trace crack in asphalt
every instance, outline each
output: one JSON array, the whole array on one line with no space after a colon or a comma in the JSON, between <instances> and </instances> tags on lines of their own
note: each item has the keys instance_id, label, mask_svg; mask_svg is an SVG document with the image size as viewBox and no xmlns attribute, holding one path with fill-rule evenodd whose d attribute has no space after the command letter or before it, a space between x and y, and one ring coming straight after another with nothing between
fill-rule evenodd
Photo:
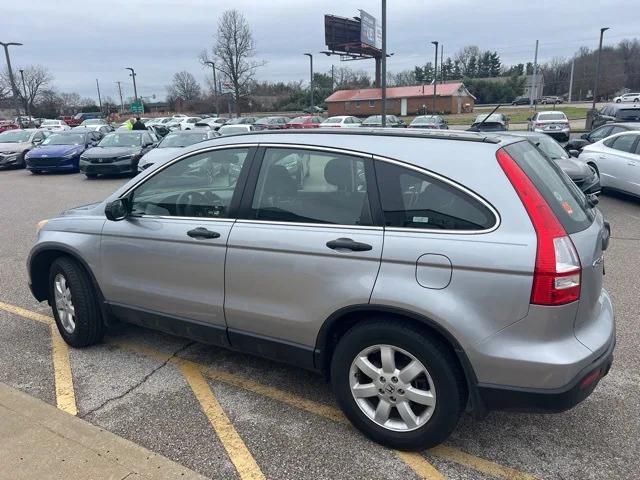
<instances>
[{"instance_id":1,"label":"crack in asphalt","mask_svg":"<svg viewBox=\"0 0 640 480\"><path fill-rule=\"evenodd\" d=\"M114 397L109 398L98 406L77 416L80 418L84 418L100 410L109 404L123 398L142 385L158 371L164 367L180 353L184 351L188 348L197 343L198 342L192 341L179 348L158 366L153 369L147 374L142 377L140 381L135 384L122 393Z\"/></svg>"}]
</instances>

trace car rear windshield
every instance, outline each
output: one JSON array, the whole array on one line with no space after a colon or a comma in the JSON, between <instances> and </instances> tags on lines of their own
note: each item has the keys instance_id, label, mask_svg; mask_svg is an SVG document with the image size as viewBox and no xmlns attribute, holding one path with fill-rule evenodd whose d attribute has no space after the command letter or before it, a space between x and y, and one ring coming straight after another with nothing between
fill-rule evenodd
<instances>
[{"instance_id":1,"label":"car rear windshield","mask_svg":"<svg viewBox=\"0 0 640 480\"><path fill-rule=\"evenodd\" d=\"M564 113L559 112L555 112L553 113L541 113L538 115L538 119L541 120L566 120L566 117Z\"/></svg>"},{"instance_id":2,"label":"car rear windshield","mask_svg":"<svg viewBox=\"0 0 640 480\"><path fill-rule=\"evenodd\" d=\"M594 213L588 205L587 200L583 193L555 163L544 156L529 141L522 141L504 147L507 152L523 170L549 205L568 234L576 233L589 227L594 220Z\"/></svg>"},{"instance_id":3,"label":"car rear windshield","mask_svg":"<svg viewBox=\"0 0 640 480\"><path fill-rule=\"evenodd\" d=\"M623 120L629 120L640 121L640 108L635 108L631 109L620 109L616 114L616 118Z\"/></svg>"}]
</instances>

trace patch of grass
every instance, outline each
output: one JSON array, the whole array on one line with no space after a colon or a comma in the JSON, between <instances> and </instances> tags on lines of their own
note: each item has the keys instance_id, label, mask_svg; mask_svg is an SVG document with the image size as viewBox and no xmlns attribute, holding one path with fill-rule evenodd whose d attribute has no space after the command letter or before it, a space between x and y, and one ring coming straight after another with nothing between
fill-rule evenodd
<instances>
[{"instance_id":1,"label":"patch of grass","mask_svg":"<svg viewBox=\"0 0 640 480\"><path fill-rule=\"evenodd\" d=\"M569 120L585 119L589 108L585 107L567 106L558 105L555 109L550 105L539 105L536 111L548 111L553 110L565 112ZM510 123L527 123L529 117L534 114L534 110L526 108L501 107L496 111L508 115L510 119ZM488 114L491 110L481 111L477 111L471 114L458 114L444 115L450 125L471 125L478 114Z\"/></svg>"}]
</instances>

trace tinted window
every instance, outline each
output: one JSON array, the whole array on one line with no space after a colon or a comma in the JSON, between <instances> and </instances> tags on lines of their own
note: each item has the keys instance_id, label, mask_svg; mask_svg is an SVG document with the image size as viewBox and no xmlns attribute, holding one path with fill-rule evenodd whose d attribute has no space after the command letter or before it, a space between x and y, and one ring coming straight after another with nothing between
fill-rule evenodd
<instances>
[{"instance_id":1,"label":"tinted window","mask_svg":"<svg viewBox=\"0 0 640 480\"><path fill-rule=\"evenodd\" d=\"M630 109L621 109L616 113L615 117L622 120L631 121L640 121L640 108L634 108Z\"/></svg>"},{"instance_id":2,"label":"tinted window","mask_svg":"<svg viewBox=\"0 0 640 480\"><path fill-rule=\"evenodd\" d=\"M611 129L612 127L608 126L604 126L595 130L589 134L589 138L591 142L596 142L605 138L610 135Z\"/></svg>"},{"instance_id":3,"label":"tinted window","mask_svg":"<svg viewBox=\"0 0 640 480\"><path fill-rule=\"evenodd\" d=\"M626 131L628 131L627 130L619 126L613 126L612 128L611 126L610 132L608 132L606 136L612 135Z\"/></svg>"},{"instance_id":4,"label":"tinted window","mask_svg":"<svg viewBox=\"0 0 640 480\"><path fill-rule=\"evenodd\" d=\"M586 198L582 192L560 168L556 163L546 158L530 142L524 141L506 146L505 149L526 174L549 205L568 234L579 232L590 226L593 219L593 213L587 206Z\"/></svg>"},{"instance_id":5,"label":"tinted window","mask_svg":"<svg viewBox=\"0 0 640 480\"><path fill-rule=\"evenodd\" d=\"M248 153L247 149L227 149L201 153L182 160L164 169L134 190L132 201L132 215L174 216L216 218L227 218L229 207L241 169Z\"/></svg>"},{"instance_id":6,"label":"tinted window","mask_svg":"<svg viewBox=\"0 0 640 480\"><path fill-rule=\"evenodd\" d=\"M394 227L451 230L481 230L490 228L495 225L496 219L489 209L471 196L444 182L422 173L386 162L376 162L376 171L386 226Z\"/></svg>"},{"instance_id":7,"label":"tinted window","mask_svg":"<svg viewBox=\"0 0 640 480\"><path fill-rule=\"evenodd\" d=\"M559 120L566 120L566 117L564 113L560 112L555 112L549 113L545 112L543 113L539 113L538 116L538 120L542 121Z\"/></svg>"},{"instance_id":8,"label":"tinted window","mask_svg":"<svg viewBox=\"0 0 640 480\"><path fill-rule=\"evenodd\" d=\"M627 134L625 135L621 135L610 140L605 142L606 146L624 152L631 153L635 142L639 135L631 134L631 135Z\"/></svg>"},{"instance_id":9,"label":"tinted window","mask_svg":"<svg viewBox=\"0 0 640 480\"><path fill-rule=\"evenodd\" d=\"M255 219L276 221L352 225L372 225L365 175L365 159L332 153L303 150L274 148L266 150L260 171L252 206L252 215Z\"/></svg>"}]
</instances>

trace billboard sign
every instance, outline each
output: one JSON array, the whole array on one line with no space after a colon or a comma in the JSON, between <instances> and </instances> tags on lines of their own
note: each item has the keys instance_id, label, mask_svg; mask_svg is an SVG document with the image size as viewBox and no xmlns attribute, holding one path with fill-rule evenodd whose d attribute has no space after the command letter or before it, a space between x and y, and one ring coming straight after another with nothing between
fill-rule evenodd
<instances>
[{"instance_id":1,"label":"billboard sign","mask_svg":"<svg viewBox=\"0 0 640 480\"><path fill-rule=\"evenodd\" d=\"M382 38L381 25L372 15L363 10L360 10L361 27L360 38L361 43L368 45L377 49L381 49Z\"/></svg>"}]
</instances>

